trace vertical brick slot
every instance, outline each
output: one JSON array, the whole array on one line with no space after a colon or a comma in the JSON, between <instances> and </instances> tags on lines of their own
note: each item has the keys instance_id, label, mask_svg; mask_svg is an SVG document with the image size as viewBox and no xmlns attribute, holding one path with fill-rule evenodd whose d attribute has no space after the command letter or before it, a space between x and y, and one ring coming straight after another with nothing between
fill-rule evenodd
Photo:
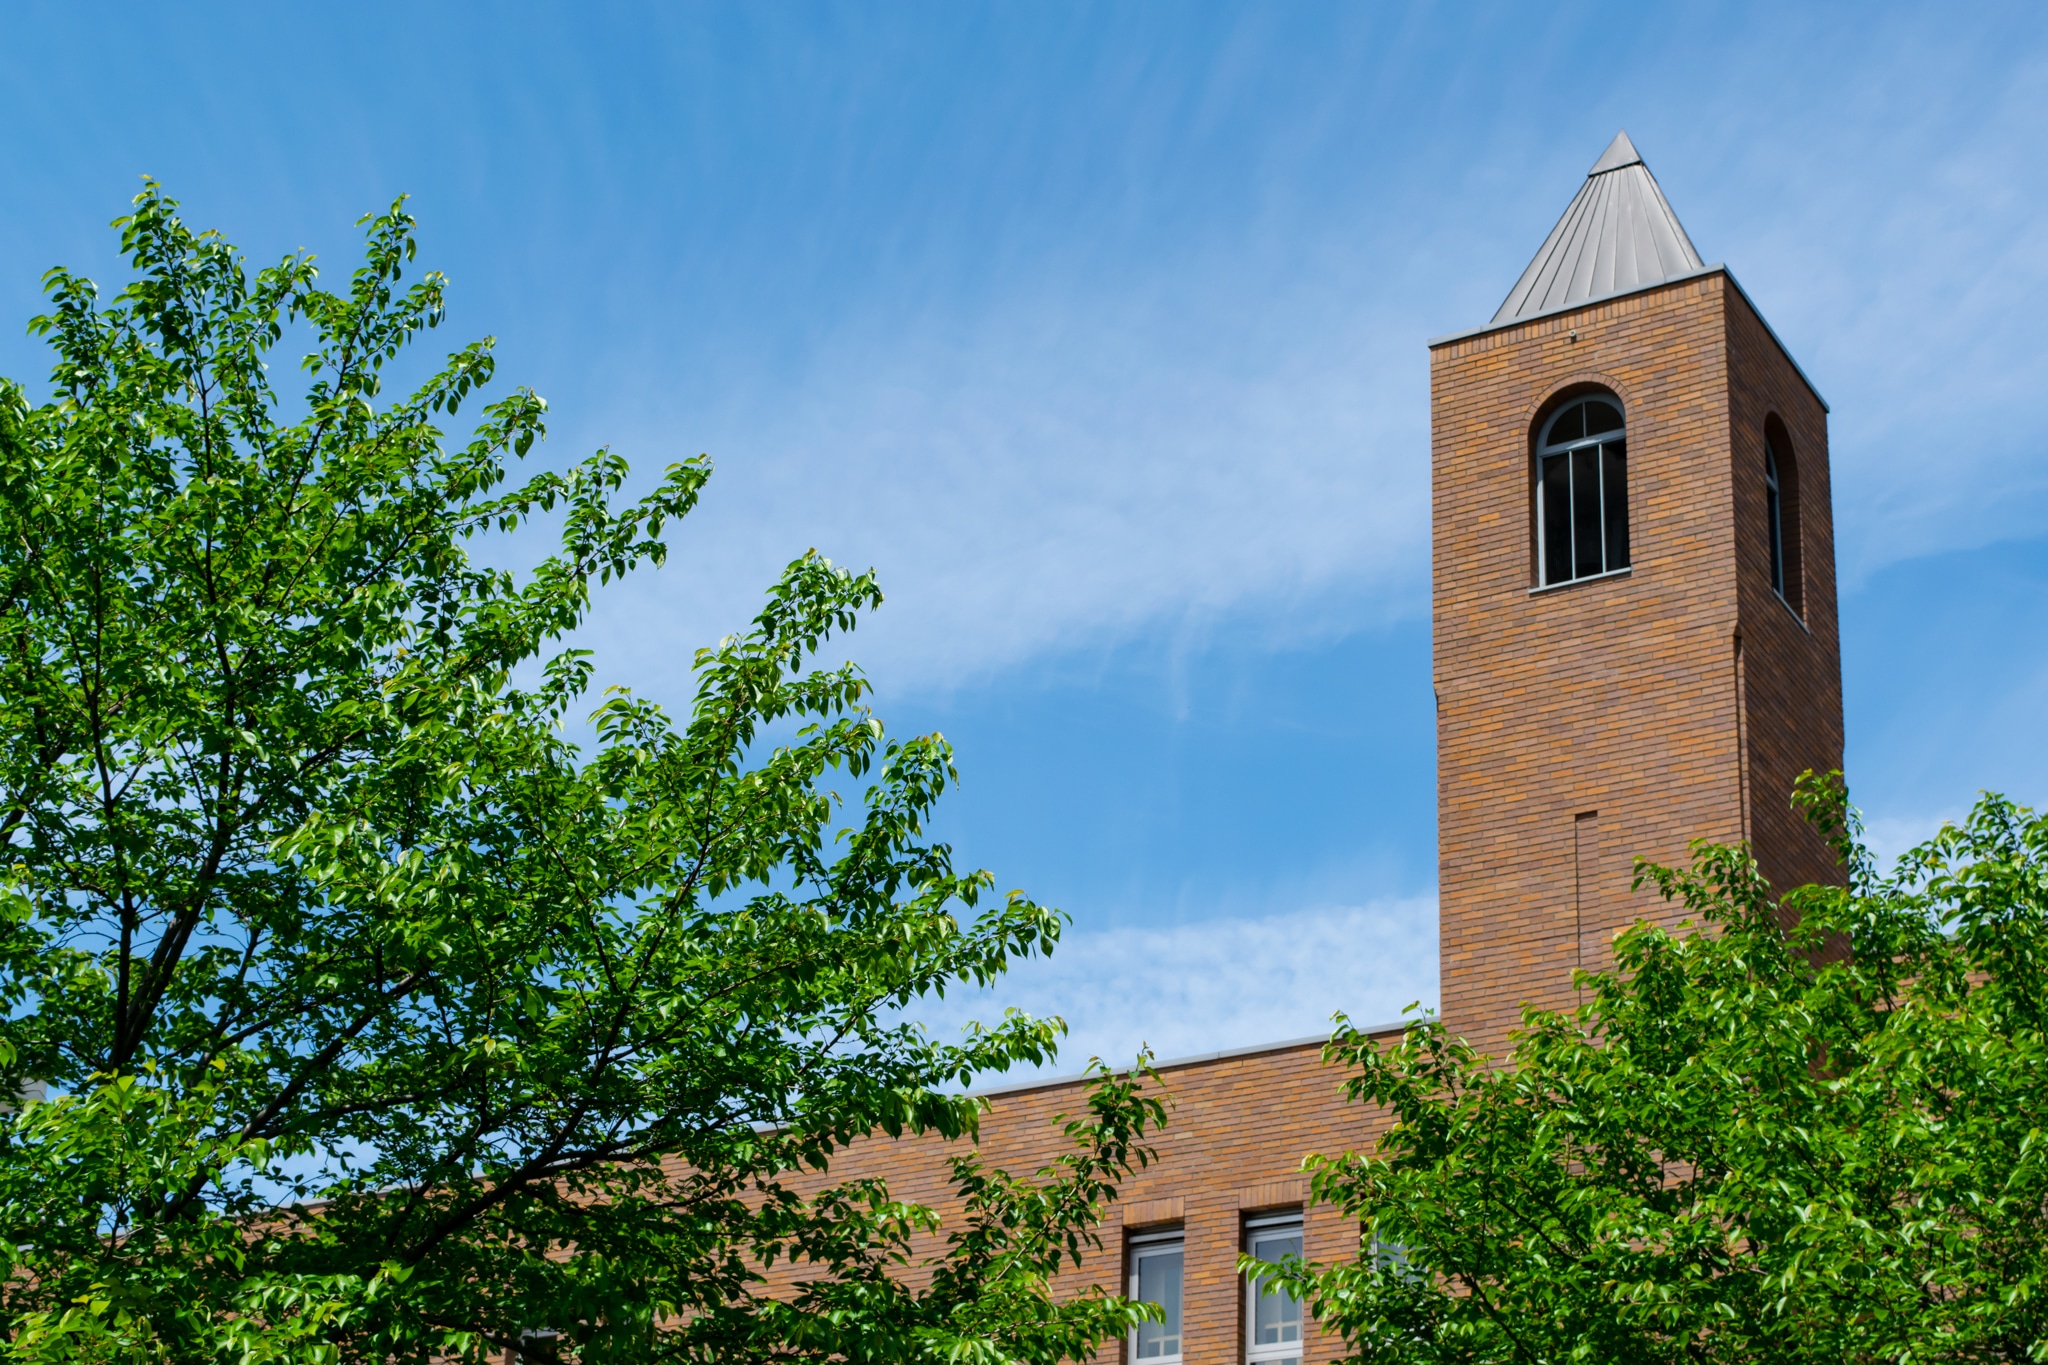
<instances>
[{"instance_id":1,"label":"vertical brick slot","mask_svg":"<svg viewBox=\"0 0 2048 1365\"><path fill-rule=\"evenodd\" d=\"M1602 927L1599 906L1598 886L1599 826L1598 811L1579 813L1574 819L1574 846L1575 866L1574 889L1576 928L1575 965L1586 967L1585 936L1589 921L1596 935Z\"/></svg>"}]
</instances>

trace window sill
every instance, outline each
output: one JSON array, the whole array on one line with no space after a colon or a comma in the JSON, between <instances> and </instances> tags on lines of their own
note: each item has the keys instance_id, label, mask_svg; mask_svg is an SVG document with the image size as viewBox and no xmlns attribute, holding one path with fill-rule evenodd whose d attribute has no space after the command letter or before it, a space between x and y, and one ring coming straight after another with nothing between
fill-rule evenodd
<instances>
[{"instance_id":1,"label":"window sill","mask_svg":"<svg viewBox=\"0 0 2048 1365\"><path fill-rule=\"evenodd\" d=\"M1789 602L1781 593L1774 589L1772 594L1807 634L1811 636L1811 630L1804 618Z\"/></svg>"},{"instance_id":2,"label":"window sill","mask_svg":"<svg viewBox=\"0 0 2048 1365\"><path fill-rule=\"evenodd\" d=\"M1572 579L1557 583L1528 588L1528 595L1532 596L1564 591L1584 584L1632 576L1632 565L1619 569Z\"/></svg>"}]
</instances>

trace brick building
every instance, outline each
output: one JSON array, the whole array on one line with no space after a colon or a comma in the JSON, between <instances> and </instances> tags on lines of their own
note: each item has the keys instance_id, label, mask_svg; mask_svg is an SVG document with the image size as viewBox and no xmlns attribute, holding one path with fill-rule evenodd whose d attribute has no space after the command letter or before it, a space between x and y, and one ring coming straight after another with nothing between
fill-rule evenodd
<instances>
[{"instance_id":1,"label":"brick building","mask_svg":"<svg viewBox=\"0 0 2048 1365\"><path fill-rule=\"evenodd\" d=\"M1839 768L1843 741L1825 404L1724 265L1704 265L1625 133L1608 147L1504 304L1487 325L1431 341L1434 679L1437 697L1441 991L1445 1021L1486 1051L1500 1052L1524 1002L1570 1005L1572 969L1600 964L1618 927L1669 909L1630 887L1633 857L1682 863L1690 839L1750 840L1765 874L1778 886L1835 877L1830 851L1788 806L1792 782L1801 770ZM1136 1365L1229 1365L1326 1359L1337 1350L1286 1300L1253 1295L1235 1269L1239 1252L1328 1259L1356 1253L1358 1232L1329 1209L1304 1208L1303 1155L1372 1145L1381 1117L1341 1103L1318 1037L1180 1060L1159 1068L1175 1106L1156 1164L1128 1186L1104 1238L1123 1263L1089 1269L1167 1305L1169 1322L1103 1354ZM980 1146L994 1164L1029 1170L1056 1154L1055 1114L1080 1108L1073 1080L992 1089ZM943 1143L913 1139L860 1146L834 1173L885 1173L898 1194L944 1207Z\"/></svg>"}]
</instances>

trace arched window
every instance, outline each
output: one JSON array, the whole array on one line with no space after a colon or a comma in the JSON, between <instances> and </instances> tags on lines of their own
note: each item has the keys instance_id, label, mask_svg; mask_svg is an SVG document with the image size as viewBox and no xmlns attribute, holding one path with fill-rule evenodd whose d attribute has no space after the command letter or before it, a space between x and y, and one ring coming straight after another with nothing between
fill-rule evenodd
<instances>
[{"instance_id":1,"label":"arched window","mask_svg":"<svg viewBox=\"0 0 2048 1365\"><path fill-rule=\"evenodd\" d=\"M1630 565L1624 420L1620 404L1611 394L1593 394L1567 402L1545 424L1537 446L1536 497L1537 560L1542 587L1623 570Z\"/></svg>"},{"instance_id":2,"label":"arched window","mask_svg":"<svg viewBox=\"0 0 2048 1365\"><path fill-rule=\"evenodd\" d=\"M1799 482L1796 455L1782 423L1774 414L1766 419L1763 466L1768 562L1772 589L1797 614L1801 612L1801 556Z\"/></svg>"}]
</instances>

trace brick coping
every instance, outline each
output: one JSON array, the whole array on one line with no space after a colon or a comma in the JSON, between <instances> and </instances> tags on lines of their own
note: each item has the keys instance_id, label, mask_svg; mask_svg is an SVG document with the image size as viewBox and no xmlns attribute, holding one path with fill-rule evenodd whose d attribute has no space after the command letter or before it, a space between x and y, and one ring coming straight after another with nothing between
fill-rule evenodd
<instances>
[{"instance_id":1,"label":"brick coping","mask_svg":"<svg viewBox=\"0 0 2048 1365\"><path fill-rule=\"evenodd\" d=\"M1153 1063L1153 1069L1159 1071L1182 1068L1216 1061L1327 1044L1333 1035L1317 1034L1278 1041L1244 1046L1162 1060ZM1086 1073L1069 1073L1051 1077L1034 1078L974 1088L966 1092L971 1097L984 1097L1073 1085L1086 1079ZM1409 1027L1410 1020L1368 1026L1357 1031L1375 1037L1400 1032Z\"/></svg>"},{"instance_id":2,"label":"brick coping","mask_svg":"<svg viewBox=\"0 0 2048 1365\"><path fill-rule=\"evenodd\" d=\"M1830 405L1765 318L1761 310L1725 264L1719 262L1649 284L1635 286L1502 322L1493 322L1432 338L1425 344L1431 349L1534 323L1555 320L1567 314L1604 305L1625 298L1716 275L1724 277L1746 304L1825 412L1831 412Z\"/></svg>"}]
</instances>

